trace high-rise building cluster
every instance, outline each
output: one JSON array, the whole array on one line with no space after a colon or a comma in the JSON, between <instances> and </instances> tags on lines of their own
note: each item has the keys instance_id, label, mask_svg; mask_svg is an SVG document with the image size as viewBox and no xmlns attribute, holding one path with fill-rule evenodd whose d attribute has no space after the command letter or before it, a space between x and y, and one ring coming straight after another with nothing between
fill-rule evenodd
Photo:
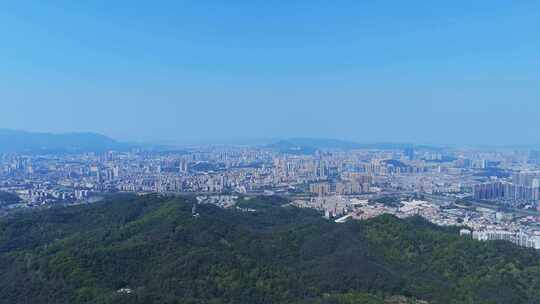
<instances>
[{"instance_id":1,"label":"high-rise building cluster","mask_svg":"<svg viewBox=\"0 0 540 304\"><path fill-rule=\"evenodd\" d=\"M198 203L208 203L227 208L235 205L234 201L242 196L265 195L287 196L298 206L316 209L328 218L341 222L351 219L364 219L386 213L402 216L420 215L439 225L464 225L475 231L479 239L506 239L522 246L531 247L530 239L539 234L540 218L533 217L540 202L540 170L539 153L526 151L425 148L421 147L344 150L340 149L319 150L308 154L283 152L267 147L225 146L195 146L169 151L137 150L126 152L111 151L104 153L54 154L0 154L0 191L18 195L21 200L14 202L0 202L0 214L24 208L94 202L106 193L129 192L140 194L152 193L193 195L202 199ZM508 213L479 210L487 206L496 209L500 206L525 213L528 217L515 217ZM397 197L406 199L396 201L384 197ZM250 208L241 207L242 211L251 212ZM487 231L507 231L503 233L492 233Z\"/></svg>"},{"instance_id":2,"label":"high-rise building cluster","mask_svg":"<svg viewBox=\"0 0 540 304\"><path fill-rule=\"evenodd\" d=\"M473 186L473 198L477 200L496 200L500 199L514 201L538 202L540 199L540 172L519 172L512 175L512 181L495 181L478 184Z\"/></svg>"}]
</instances>

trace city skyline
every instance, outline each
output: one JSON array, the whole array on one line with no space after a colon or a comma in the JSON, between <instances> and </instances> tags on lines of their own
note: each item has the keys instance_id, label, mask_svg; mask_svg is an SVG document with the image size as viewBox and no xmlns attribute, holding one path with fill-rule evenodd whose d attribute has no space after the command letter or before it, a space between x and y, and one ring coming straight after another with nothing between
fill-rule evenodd
<instances>
[{"instance_id":1,"label":"city skyline","mask_svg":"<svg viewBox=\"0 0 540 304\"><path fill-rule=\"evenodd\" d=\"M192 216L198 217L196 205L211 204L226 209L254 212L238 203L245 198L262 196L287 198L293 206L315 210L326 219L341 223L351 220L365 220L385 214L403 218L419 215L437 225L467 227L460 230L461 235L482 241L495 240L506 240L523 247L540 249L540 151L451 149L403 145L364 145L328 140L299 139L280 144L261 146L194 146L168 150L119 145L95 134L79 135L69 134L61 137L49 136L45 140L34 137L33 151L19 145L20 150L0 150L0 216L23 210L96 203L108 195L124 194L176 196L181 195L194 197L197 201L192 210ZM25 134L17 134L20 142L25 140ZM100 148L93 149L89 142Z\"/></svg>"}]
</instances>

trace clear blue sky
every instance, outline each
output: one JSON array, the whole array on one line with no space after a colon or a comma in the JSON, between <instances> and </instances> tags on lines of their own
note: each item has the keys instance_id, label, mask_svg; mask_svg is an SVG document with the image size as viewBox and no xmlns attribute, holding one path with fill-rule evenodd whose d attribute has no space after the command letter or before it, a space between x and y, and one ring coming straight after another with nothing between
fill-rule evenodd
<instances>
[{"instance_id":1,"label":"clear blue sky","mask_svg":"<svg viewBox=\"0 0 540 304\"><path fill-rule=\"evenodd\" d=\"M2 2L0 12L0 127L38 131L95 131L121 139L194 141L289 137L331 137L368 142L381 141L405 141L421 143L536 144L540 143L540 3L536 1L431 1L318 1L314 0L162 1L23 1Z\"/></svg>"}]
</instances>

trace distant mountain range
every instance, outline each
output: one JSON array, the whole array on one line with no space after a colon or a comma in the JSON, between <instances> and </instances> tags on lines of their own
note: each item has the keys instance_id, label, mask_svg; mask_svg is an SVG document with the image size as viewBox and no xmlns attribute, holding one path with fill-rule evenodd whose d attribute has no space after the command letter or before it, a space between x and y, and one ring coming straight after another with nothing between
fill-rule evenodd
<instances>
[{"instance_id":1,"label":"distant mountain range","mask_svg":"<svg viewBox=\"0 0 540 304\"><path fill-rule=\"evenodd\" d=\"M125 150L133 147L133 145L122 143L103 135L95 133L67 133L59 134L30 132L5 129L0 129L0 153L22 153L59 153L82 152L101 152L109 150Z\"/></svg>"},{"instance_id":2,"label":"distant mountain range","mask_svg":"<svg viewBox=\"0 0 540 304\"><path fill-rule=\"evenodd\" d=\"M62 133L58 134L52 133L33 132L5 129L0 129L0 153L67 153L90 152L102 152L110 150L122 151L137 147L143 147L157 151L170 151L174 150L172 146L164 145L139 145L120 142L104 135L89 132L73 133ZM265 146L283 153L296 154L313 154L318 150L343 150L366 149L378 149L397 150L414 146L410 143L361 143L350 141L335 139L297 138L293 138L278 141ZM414 145L415 149L431 149L436 150L441 148L426 146Z\"/></svg>"},{"instance_id":3,"label":"distant mountain range","mask_svg":"<svg viewBox=\"0 0 540 304\"><path fill-rule=\"evenodd\" d=\"M269 145L269 147L277 150L283 153L296 154L312 154L319 150L343 150L366 149L379 149L398 150L413 147L413 144L407 143L360 143L349 141L334 139L297 138L291 138L293 139L282 140ZM430 149L439 149L435 147L421 146L414 145L415 148Z\"/></svg>"}]
</instances>

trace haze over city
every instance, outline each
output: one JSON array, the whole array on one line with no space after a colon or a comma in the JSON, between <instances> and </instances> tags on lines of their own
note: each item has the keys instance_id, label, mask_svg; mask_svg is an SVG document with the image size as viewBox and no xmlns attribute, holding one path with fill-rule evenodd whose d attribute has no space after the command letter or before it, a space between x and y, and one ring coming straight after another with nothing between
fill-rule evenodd
<instances>
[{"instance_id":1,"label":"haze over city","mask_svg":"<svg viewBox=\"0 0 540 304\"><path fill-rule=\"evenodd\" d=\"M259 0L51 1L25 0L0 3L0 304L531 304L540 302L540 42L540 1L326 0Z\"/></svg>"},{"instance_id":2,"label":"haze over city","mask_svg":"<svg viewBox=\"0 0 540 304\"><path fill-rule=\"evenodd\" d=\"M0 52L1 128L48 132L98 132L123 141L188 143L193 142L224 142L297 137L337 138L365 142L400 142L481 145L537 144L539 103L540 57L537 31L540 10L534 1L453 1L445 3L426 1L389 2L331 1L165 1L135 5L132 1L96 2L60 1L51 6L38 1L4 3L0 13Z\"/></svg>"}]
</instances>

